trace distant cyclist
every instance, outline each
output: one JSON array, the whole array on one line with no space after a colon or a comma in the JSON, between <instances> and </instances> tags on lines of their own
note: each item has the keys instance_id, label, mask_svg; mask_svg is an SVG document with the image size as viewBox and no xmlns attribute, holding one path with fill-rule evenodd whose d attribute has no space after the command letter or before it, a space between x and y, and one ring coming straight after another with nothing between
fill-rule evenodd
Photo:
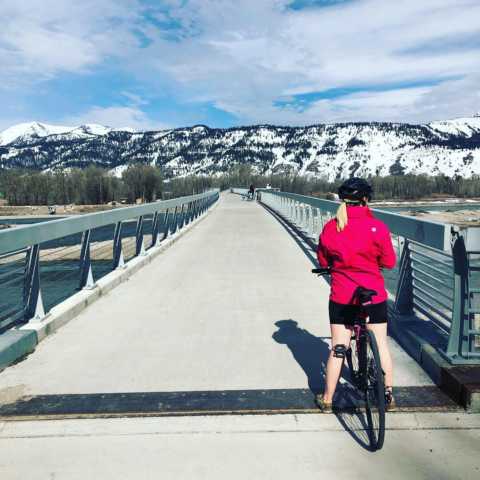
<instances>
[{"instance_id":1,"label":"distant cyclist","mask_svg":"<svg viewBox=\"0 0 480 480\"><path fill-rule=\"evenodd\" d=\"M392 361L387 341L387 294L381 268L394 268L396 257L388 228L384 223L374 217L368 205L372 195L372 187L363 179L355 177L347 180L340 186L338 192L341 203L335 218L328 222L320 235L317 256L321 267L331 267L331 290L329 306L329 314L331 327L332 347L327 364L326 373L326 387L323 394L317 395L316 402L323 411L331 411L333 398L352 333L351 326L358 313L359 306L354 304L355 290L359 287L375 290L378 294L373 297L373 303L366 308L370 318L366 327L374 332L378 345L382 367L385 373L386 396L386 408L391 411L396 407L393 395L393 370Z\"/></svg>"}]
</instances>

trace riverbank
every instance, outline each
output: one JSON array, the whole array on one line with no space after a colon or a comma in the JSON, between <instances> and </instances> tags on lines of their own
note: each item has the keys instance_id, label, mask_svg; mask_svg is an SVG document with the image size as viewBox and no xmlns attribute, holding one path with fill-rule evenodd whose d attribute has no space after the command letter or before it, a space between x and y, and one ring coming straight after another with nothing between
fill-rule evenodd
<instances>
[{"instance_id":1,"label":"riverbank","mask_svg":"<svg viewBox=\"0 0 480 480\"><path fill-rule=\"evenodd\" d=\"M110 210L121 207L130 206L128 205L119 204L95 205L73 205L59 205L55 206L55 214L51 215L49 211L49 206L45 205L32 206L28 205L22 206L12 206L4 205L0 206L0 217L49 217L75 215L79 215L89 213L93 213Z\"/></svg>"},{"instance_id":2,"label":"riverbank","mask_svg":"<svg viewBox=\"0 0 480 480\"><path fill-rule=\"evenodd\" d=\"M417 201L408 201L404 200L396 201L386 201L372 202L370 207L386 210L404 215L413 216L421 219L452 224L462 227L473 227L480 226L480 199L476 198L463 199L453 198L446 198L441 200L437 199L429 200L425 199Z\"/></svg>"},{"instance_id":3,"label":"riverbank","mask_svg":"<svg viewBox=\"0 0 480 480\"><path fill-rule=\"evenodd\" d=\"M480 198L474 197L468 198L446 197L439 198L438 196L434 198L425 198L413 201L414 200L401 200L403 199L371 201L371 203L374 208L378 207L379 208L383 206L392 207L405 207L410 206L414 207L429 206L438 206L447 208L450 206L454 207L467 206L474 204L480 205Z\"/></svg>"},{"instance_id":4,"label":"riverbank","mask_svg":"<svg viewBox=\"0 0 480 480\"><path fill-rule=\"evenodd\" d=\"M402 214L416 217L421 219L434 221L442 223L447 223L456 225L460 227L476 227L480 226L480 210L467 210L445 211L407 211L399 212Z\"/></svg>"},{"instance_id":5,"label":"riverbank","mask_svg":"<svg viewBox=\"0 0 480 480\"><path fill-rule=\"evenodd\" d=\"M413 216L422 219L453 224L464 227L480 226L480 198L461 199L457 198L436 198L434 199L423 199L416 201L403 200L387 201L376 201L371 203L371 207L405 215ZM53 220L60 217L100 212L128 206L124 204L106 205L64 205L56 206L56 215L49 215L48 206L0 206L0 229L9 228L19 223L32 223L39 221ZM9 222L10 218L16 221Z\"/></svg>"}]
</instances>

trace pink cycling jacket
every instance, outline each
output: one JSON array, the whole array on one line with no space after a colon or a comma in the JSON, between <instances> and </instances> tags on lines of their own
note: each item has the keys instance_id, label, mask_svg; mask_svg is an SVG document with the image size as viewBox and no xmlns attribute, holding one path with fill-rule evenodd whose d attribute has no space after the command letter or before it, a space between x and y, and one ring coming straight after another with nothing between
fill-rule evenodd
<instances>
[{"instance_id":1,"label":"pink cycling jacket","mask_svg":"<svg viewBox=\"0 0 480 480\"><path fill-rule=\"evenodd\" d=\"M394 251L389 230L385 224L374 217L369 207L355 206L347 206L348 224L342 232L337 232L335 219L328 222L325 226L320 236L317 252L317 258L321 267L332 266L330 299L334 302L342 304L351 304L354 293L358 286L375 290L379 293L373 297L373 303L381 303L387 299L381 268L394 268L396 261L396 255Z\"/></svg>"}]
</instances>

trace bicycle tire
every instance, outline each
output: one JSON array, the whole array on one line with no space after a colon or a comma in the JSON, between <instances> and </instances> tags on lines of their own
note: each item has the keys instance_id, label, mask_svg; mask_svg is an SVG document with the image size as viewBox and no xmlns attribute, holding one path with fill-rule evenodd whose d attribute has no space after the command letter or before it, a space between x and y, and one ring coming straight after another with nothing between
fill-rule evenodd
<instances>
[{"instance_id":1,"label":"bicycle tire","mask_svg":"<svg viewBox=\"0 0 480 480\"><path fill-rule=\"evenodd\" d=\"M370 443L373 450L380 450L383 446L385 435L385 396L384 375L381 366L380 357L376 340L374 333L370 331L366 331L364 335L364 342L365 352L364 361L362 367L365 368L365 380L364 385L365 389L366 413L369 430Z\"/></svg>"}]
</instances>

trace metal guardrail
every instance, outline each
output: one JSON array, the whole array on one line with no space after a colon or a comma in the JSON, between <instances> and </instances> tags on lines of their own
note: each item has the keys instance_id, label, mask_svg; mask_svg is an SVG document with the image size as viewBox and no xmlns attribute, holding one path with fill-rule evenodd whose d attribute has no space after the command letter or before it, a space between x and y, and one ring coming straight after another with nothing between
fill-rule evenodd
<instances>
[{"instance_id":1,"label":"metal guardrail","mask_svg":"<svg viewBox=\"0 0 480 480\"><path fill-rule=\"evenodd\" d=\"M19 324L31 321L40 321L51 308L83 288L93 288L96 281L115 269L123 267L130 260L157 246L166 238L182 228L206 211L219 197L219 190L213 190L205 193L131 207L32 224L0 231L0 332Z\"/></svg>"},{"instance_id":2,"label":"metal guardrail","mask_svg":"<svg viewBox=\"0 0 480 480\"><path fill-rule=\"evenodd\" d=\"M385 211L373 209L375 216L387 224L392 234L392 239L399 261L394 269L384 272L387 290L394 301L394 308L397 313L415 317L430 322L445 339L444 345L438 347L441 354L453 364L480 363L480 229L469 229L460 231L451 225L422 220ZM316 242L324 226L336 213L338 202L290 193L261 189L256 192L259 200L298 228L308 237Z\"/></svg>"}]
</instances>

